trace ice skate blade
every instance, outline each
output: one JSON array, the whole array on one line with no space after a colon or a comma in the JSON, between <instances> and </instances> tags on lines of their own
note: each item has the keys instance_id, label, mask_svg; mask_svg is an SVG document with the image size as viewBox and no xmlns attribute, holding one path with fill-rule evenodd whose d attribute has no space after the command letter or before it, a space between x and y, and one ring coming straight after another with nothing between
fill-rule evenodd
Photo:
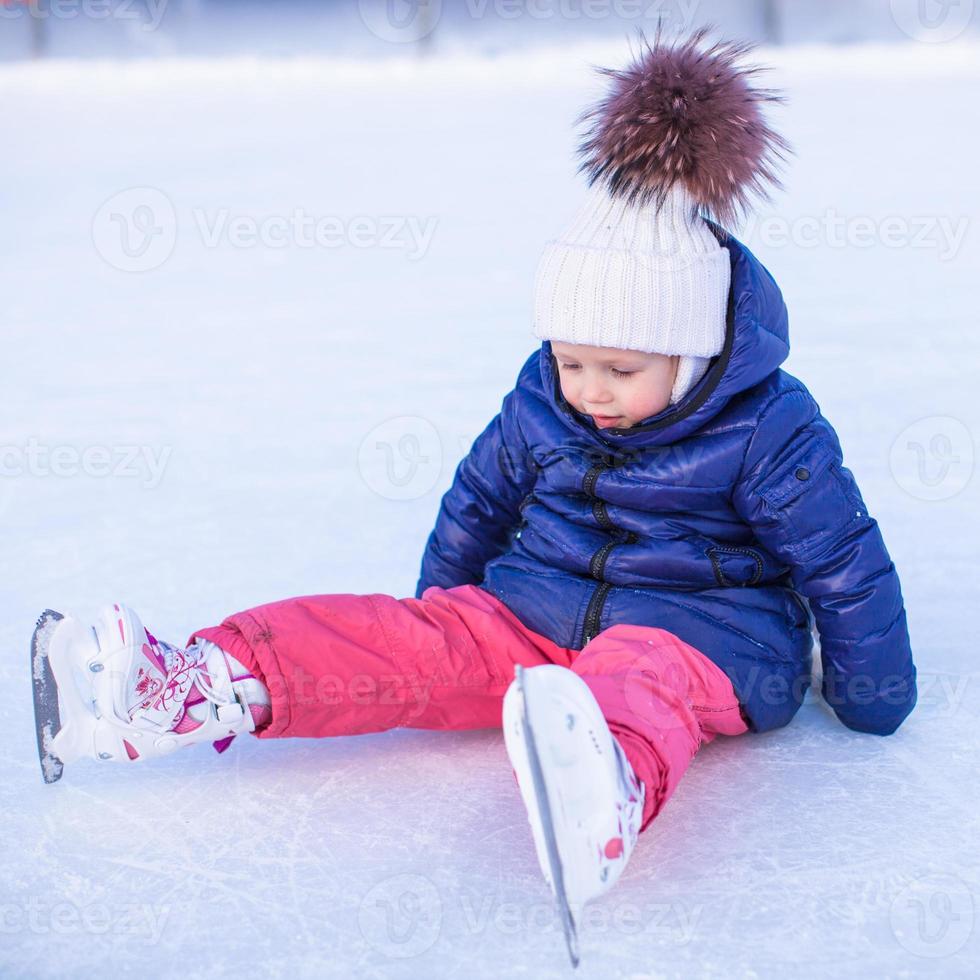
<instances>
[{"instance_id":1,"label":"ice skate blade","mask_svg":"<svg viewBox=\"0 0 980 980\"><path fill-rule=\"evenodd\" d=\"M50 748L63 764L70 764L84 758L96 758L96 740L97 714L94 709L91 689L86 686L84 696L79 685L87 685L83 665L99 648L98 638L93 628L71 617L65 617L51 634L48 649L48 662L55 680L60 714L60 729L51 737Z\"/></svg>"},{"instance_id":2,"label":"ice skate blade","mask_svg":"<svg viewBox=\"0 0 980 980\"><path fill-rule=\"evenodd\" d=\"M53 783L62 777L64 766L82 758L95 756L96 715L90 691L81 689L87 682L83 665L87 655L98 651L98 639L92 628L69 616L46 610L39 619L32 644L32 673L35 690L35 719L39 758L45 783Z\"/></svg>"},{"instance_id":3,"label":"ice skate blade","mask_svg":"<svg viewBox=\"0 0 980 980\"><path fill-rule=\"evenodd\" d=\"M528 714L526 675L523 666L517 664L515 674L517 704L512 703L515 692L511 692L510 710L516 709L521 733L508 739L508 751L517 756L518 752L523 758L515 758L516 767L531 775L532 800L525 798L525 802L536 808L537 814L529 814L532 820L537 817L543 833L552 890L556 900L568 952L572 966L577 968L580 961L576 920L565 889L563 869L558 849L550 803L544 778L543 771Z\"/></svg>"},{"instance_id":4,"label":"ice skate blade","mask_svg":"<svg viewBox=\"0 0 980 980\"><path fill-rule=\"evenodd\" d=\"M58 612L47 609L39 617L33 634L31 648L31 667L34 697L34 709L37 745L41 771L45 784L52 784L62 777L64 763L52 749L52 742L61 729L61 722L57 692L57 685L49 658L50 640L64 617Z\"/></svg>"}]
</instances>

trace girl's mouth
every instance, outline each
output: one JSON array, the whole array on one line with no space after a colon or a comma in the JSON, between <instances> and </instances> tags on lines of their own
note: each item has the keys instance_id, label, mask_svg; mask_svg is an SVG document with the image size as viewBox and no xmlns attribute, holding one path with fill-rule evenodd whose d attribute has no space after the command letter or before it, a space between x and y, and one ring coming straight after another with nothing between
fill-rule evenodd
<instances>
[{"instance_id":1,"label":"girl's mouth","mask_svg":"<svg viewBox=\"0 0 980 980\"><path fill-rule=\"evenodd\" d=\"M614 427L614 423L619 422L622 416L610 416L592 415L593 418L597 426L604 428L610 427Z\"/></svg>"}]
</instances>

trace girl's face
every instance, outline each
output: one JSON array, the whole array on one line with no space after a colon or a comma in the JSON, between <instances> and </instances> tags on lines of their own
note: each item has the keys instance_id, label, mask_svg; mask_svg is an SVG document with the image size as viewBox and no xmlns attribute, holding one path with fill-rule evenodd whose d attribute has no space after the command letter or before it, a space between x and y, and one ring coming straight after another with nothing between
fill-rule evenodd
<instances>
[{"instance_id":1,"label":"girl's face","mask_svg":"<svg viewBox=\"0 0 980 980\"><path fill-rule=\"evenodd\" d=\"M553 341L550 346L557 361L562 393L567 402L580 412L591 416L599 428L627 428L667 408L676 375L679 357L659 354L573 344Z\"/></svg>"}]
</instances>

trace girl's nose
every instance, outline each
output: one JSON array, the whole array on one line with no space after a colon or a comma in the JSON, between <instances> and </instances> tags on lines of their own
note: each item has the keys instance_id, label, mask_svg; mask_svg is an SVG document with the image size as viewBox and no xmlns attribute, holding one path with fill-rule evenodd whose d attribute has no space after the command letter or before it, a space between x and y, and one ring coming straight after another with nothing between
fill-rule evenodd
<instances>
[{"instance_id":1,"label":"girl's nose","mask_svg":"<svg viewBox=\"0 0 980 980\"><path fill-rule=\"evenodd\" d=\"M587 380L584 386L582 396L584 401L590 404L602 404L609 400L609 394L605 386L600 379Z\"/></svg>"}]
</instances>

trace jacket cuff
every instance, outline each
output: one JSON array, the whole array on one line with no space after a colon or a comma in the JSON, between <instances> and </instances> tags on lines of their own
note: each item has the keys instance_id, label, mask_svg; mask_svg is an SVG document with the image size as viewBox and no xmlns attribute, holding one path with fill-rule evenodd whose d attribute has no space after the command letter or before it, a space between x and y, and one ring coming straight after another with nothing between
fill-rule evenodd
<instances>
[{"instance_id":1,"label":"jacket cuff","mask_svg":"<svg viewBox=\"0 0 980 980\"><path fill-rule=\"evenodd\" d=\"M836 693L825 676L822 687L823 699L831 706L840 722L851 730L867 734L886 735L893 734L913 710L917 702L917 690L914 666L910 677L876 692L869 691L863 694L856 692L838 693L846 685L838 684Z\"/></svg>"}]
</instances>

